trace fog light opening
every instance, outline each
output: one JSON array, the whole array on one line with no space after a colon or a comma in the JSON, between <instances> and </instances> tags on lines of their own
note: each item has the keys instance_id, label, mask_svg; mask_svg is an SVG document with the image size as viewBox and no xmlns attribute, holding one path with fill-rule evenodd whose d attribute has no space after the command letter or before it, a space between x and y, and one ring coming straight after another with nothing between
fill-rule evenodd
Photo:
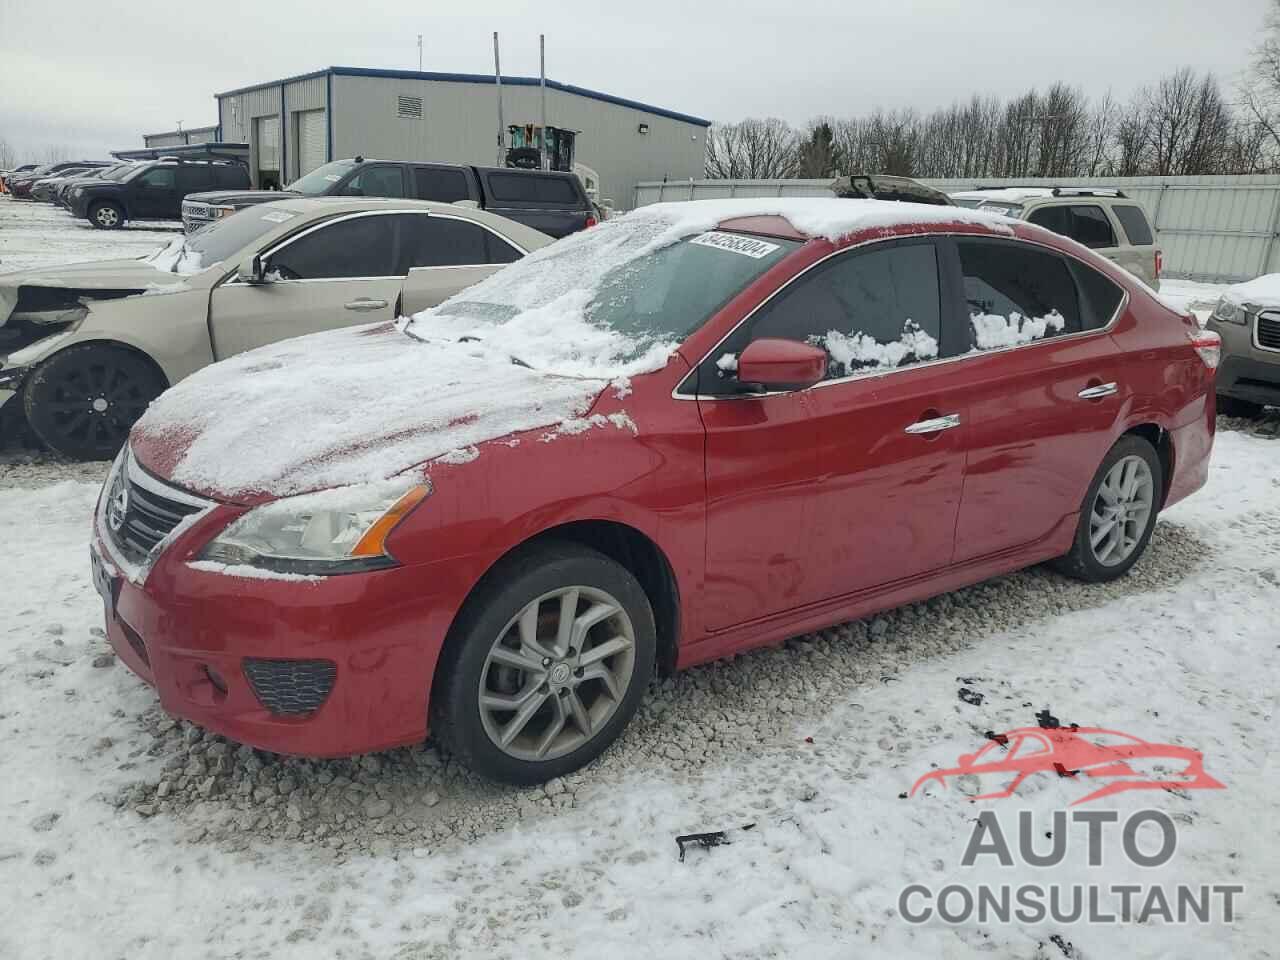
<instances>
[{"instance_id":1,"label":"fog light opening","mask_svg":"<svg viewBox=\"0 0 1280 960\"><path fill-rule=\"evenodd\" d=\"M226 698L228 691L228 686L224 677L216 670L206 664L203 667L205 678L214 690L214 698L216 702L220 702Z\"/></svg>"}]
</instances>

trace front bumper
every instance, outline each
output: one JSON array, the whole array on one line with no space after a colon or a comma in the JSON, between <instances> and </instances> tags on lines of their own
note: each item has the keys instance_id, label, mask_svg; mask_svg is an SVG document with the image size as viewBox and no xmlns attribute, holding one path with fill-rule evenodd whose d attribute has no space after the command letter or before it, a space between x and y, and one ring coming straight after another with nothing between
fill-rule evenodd
<instances>
[{"instance_id":1,"label":"front bumper","mask_svg":"<svg viewBox=\"0 0 1280 960\"><path fill-rule=\"evenodd\" d=\"M244 508L218 504L160 551L147 570L128 576L120 553L108 539L100 503L91 548L111 585L103 588L107 638L119 657L131 670L157 690L163 709L243 744L278 753L315 757L346 756L415 743L426 738L430 683L448 628L466 590L444 565L429 564L309 580L248 578L192 568L188 562ZM306 716L280 715L265 708L246 672L246 660L327 661L334 665L332 686L319 708Z\"/></svg>"},{"instance_id":2,"label":"front bumper","mask_svg":"<svg viewBox=\"0 0 1280 960\"><path fill-rule=\"evenodd\" d=\"M1219 334L1222 340L1222 360L1217 372L1216 385L1217 393L1237 399L1261 404L1280 405L1280 351L1261 348L1257 342L1256 319L1251 316L1248 325L1225 323L1210 317L1205 328Z\"/></svg>"}]
</instances>

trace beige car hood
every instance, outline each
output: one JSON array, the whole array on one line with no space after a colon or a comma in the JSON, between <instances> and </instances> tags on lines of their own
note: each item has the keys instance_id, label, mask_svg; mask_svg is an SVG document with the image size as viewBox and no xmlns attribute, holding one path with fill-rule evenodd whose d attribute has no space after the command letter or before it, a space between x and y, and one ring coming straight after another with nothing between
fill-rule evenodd
<instances>
[{"instance_id":1,"label":"beige car hood","mask_svg":"<svg viewBox=\"0 0 1280 960\"><path fill-rule=\"evenodd\" d=\"M20 287L34 287L82 291L91 298L95 292L134 292L161 291L185 283L190 277L158 269L144 260L122 259L34 269L0 275L0 325L8 320L18 302Z\"/></svg>"}]
</instances>

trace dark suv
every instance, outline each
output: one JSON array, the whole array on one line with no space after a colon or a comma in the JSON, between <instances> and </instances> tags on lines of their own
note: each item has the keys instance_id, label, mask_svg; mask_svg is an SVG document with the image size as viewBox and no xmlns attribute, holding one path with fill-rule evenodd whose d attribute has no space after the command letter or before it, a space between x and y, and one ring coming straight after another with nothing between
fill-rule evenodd
<instances>
[{"instance_id":1,"label":"dark suv","mask_svg":"<svg viewBox=\"0 0 1280 960\"><path fill-rule=\"evenodd\" d=\"M73 187L67 197L71 212L78 217L86 217L95 228L116 230L128 220L176 220L181 218L183 198L189 194L214 189L244 189L251 184L246 166L236 162L194 161L161 159L139 165L119 180L86 181Z\"/></svg>"},{"instance_id":2,"label":"dark suv","mask_svg":"<svg viewBox=\"0 0 1280 960\"><path fill-rule=\"evenodd\" d=\"M597 215L578 177L568 172L479 167L451 164L374 160L357 157L327 163L290 184L284 191L223 191L189 196L182 205L182 219L188 233L247 206L291 196L387 197L445 202L470 202L479 208L511 219L557 238L595 224Z\"/></svg>"}]
</instances>

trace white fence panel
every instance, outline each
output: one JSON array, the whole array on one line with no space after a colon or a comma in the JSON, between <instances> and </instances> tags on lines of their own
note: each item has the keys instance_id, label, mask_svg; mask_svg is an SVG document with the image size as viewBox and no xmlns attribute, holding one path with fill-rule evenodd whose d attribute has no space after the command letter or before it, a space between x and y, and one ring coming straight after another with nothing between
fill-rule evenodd
<instances>
[{"instance_id":1,"label":"white fence panel","mask_svg":"<svg viewBox=\"0 0 1280 960\"><path fill-rule=\"evenodd\" d=\"M948 192L984 186L1109 186L1118 187L1148 210L1164 253L1164 276L1222 282L1249 279L1267 272L1280 272L1280 175L1250 175L1244 176L1028 179L928 180L924 182ZM639 183L633 205L640 206L658 202L731 197L828 196L830 180L699 180Z\"/></svg>"}]
</instances>

